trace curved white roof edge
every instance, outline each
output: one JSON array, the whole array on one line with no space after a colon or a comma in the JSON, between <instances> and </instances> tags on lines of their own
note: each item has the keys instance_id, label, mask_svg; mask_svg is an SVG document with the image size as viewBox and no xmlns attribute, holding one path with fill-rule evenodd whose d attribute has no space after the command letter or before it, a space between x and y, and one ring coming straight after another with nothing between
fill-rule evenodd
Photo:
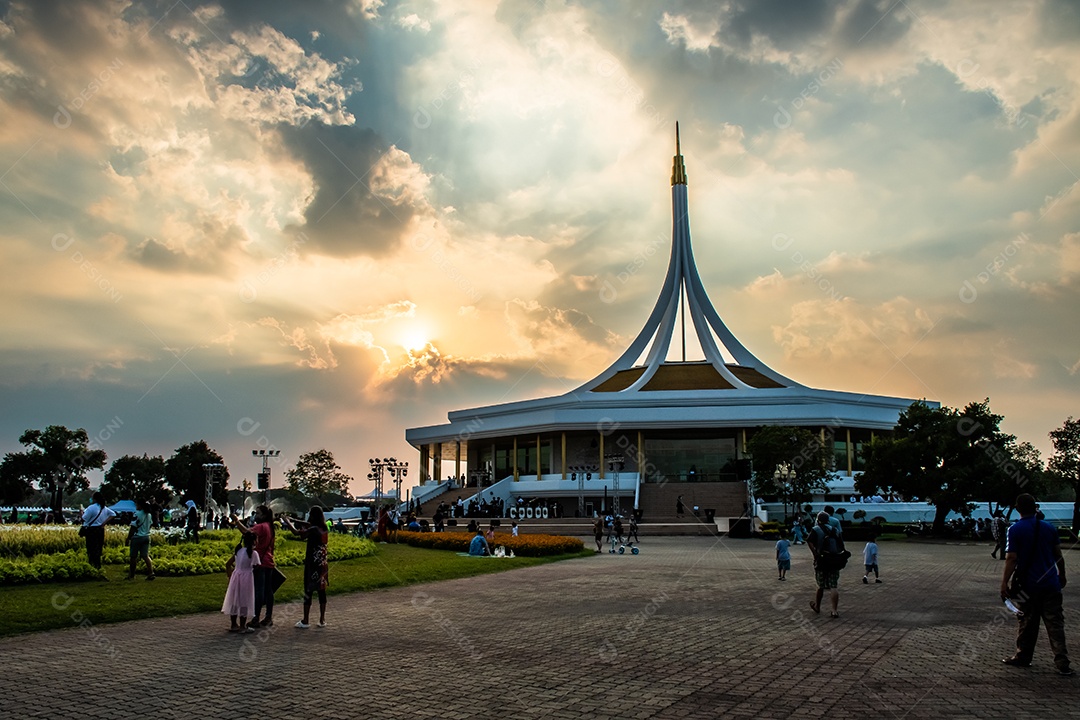
<instances>
[{"instance_id":1,"label":"curved white roof edge","mask_svg":"<svg viewBox=\"0 0 1080 720\"><path fill-rule=\"evenodd\" d=\"M799 386L792 388L774 388L739 390L657 391L640 392L628 397L615 393L580 393L576 391L559 396L540 398L453 411L448 414L448 419L453 422L525 413L537 410L556 409L582 409L610 410L622 407L646 408L671 406L680 408L785 405L832 403L869 406L906 408L915 400L906 398L817 389ZM932 406L937 407L937 402L927 401Z\"/></svg>"},{"instance_id":2,"label":"curved white roof edge","mask_svg":"<svg viewBox=\"0 0 1080 720\"><path fill-rule=\"evenodd\" d=\"M557 431L590 430L607 433L620 426L637 429L662 429L752 427L767 425L825 426L891 430L902 412L914 401L910 399L800 388L786 388L766 391L716 391L712 393L694 393L693 399L677 392L636 394L633 402L626 398L593 396L581 401L565 396L452 412L449 424L408 429L405 440L413 444L496 437L525 432L531 434ZM647 402L642 402L642 395L667 397L649 397ZM938 402L924 401L933 408Z\"/></svg>"}]
</instances>

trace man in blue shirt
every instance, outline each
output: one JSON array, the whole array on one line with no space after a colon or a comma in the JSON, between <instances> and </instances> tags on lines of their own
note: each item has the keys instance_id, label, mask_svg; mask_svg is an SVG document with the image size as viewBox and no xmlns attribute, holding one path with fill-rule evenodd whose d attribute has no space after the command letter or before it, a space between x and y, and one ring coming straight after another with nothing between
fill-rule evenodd
<instances>
[{"instance_id":1,"label":"man in blue shirt","mask_svg":"<svg viewBox=\"0 0 1080 720\"><path fill-rule=\"evenodd\" d=\"M843 529L840 520L835 517L836 511L831 505L827 505L822 509L829 515L828 522L836 530L839 535L843 535Z\"/></svg>"},{"instance_id":2,"label":"man in blue shirt","mask_svg":"<svg viewBox=\"0 0 1080 720\"><path fill-rule=\"evenodd\" d=\"M1010 597L1020 606L1015 654L1003 661L1007 666L1030 667L1039 632L1040 618L1045 625L1058 673L1064 676L1073 676L1066 646L1062 605L1062 589L1066 584L1065 566L1061 551L1057 529L1052 525L1036 517L1037 506L1034 497L1026 493L1018 496L1015 505L1022 517L1008 529L1006 545L1006 561L1000 591L1002 599ZM1015 592L1009 588L1015 574L1020 586L1019 592Z\"/></svg>"}]
</instances>

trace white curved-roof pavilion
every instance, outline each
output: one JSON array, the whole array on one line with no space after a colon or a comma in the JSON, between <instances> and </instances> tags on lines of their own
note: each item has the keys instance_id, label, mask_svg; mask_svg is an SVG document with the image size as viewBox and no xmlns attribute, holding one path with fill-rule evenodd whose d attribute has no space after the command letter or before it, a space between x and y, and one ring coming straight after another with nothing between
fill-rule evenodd
<instances>
[{"instance_id":1,"label":"white curved-roof pavilion","mask_svg":"<svg viewBox=\"0 0 1080 720\"><path fill-rule=\"evenodd\" d=\"M455 477L466 459L470 468L480 467L485 459L472 449L492 447L486 463L496 458L498 445L512 446L514 459L519 458L519 441L526 447L537 444L536 467L522 474L515 459L509 467L515 477L566 479L568 469L592 461L604 475L604 439L621 432L631 438L619 446L633 448L630 473L647 467L650 435L676 439L680 432L695 437L732 437L736 456L741 457L747 430L766 425L789 425L831 429L829 435L844 446L837 457L847 454L847 476L852 473L852 430L856 431L856 443L867 440L873 430L890 430L913 399L815 389L803 386L768 367L736 339L710 301L694 262L689 228L686 172L676 125L676 150L671 181L673 226L669 266L658 300L638 336L615 362L596 377L564 395L449 412L447 424L407 429L406 440L420 451L422 480L429 478L428 459L435 458L434 478L442 478L441 460L455 460ZM705 360L685 362L686 324L688 319ZM684 361L667 360L677 329L681 337ZM568 452L568 438L589 438L587 445ZM542 442L548 442L550 461L545 469ZM496 466L495 481L502 476Z\"/></svg>"}]
</instances>

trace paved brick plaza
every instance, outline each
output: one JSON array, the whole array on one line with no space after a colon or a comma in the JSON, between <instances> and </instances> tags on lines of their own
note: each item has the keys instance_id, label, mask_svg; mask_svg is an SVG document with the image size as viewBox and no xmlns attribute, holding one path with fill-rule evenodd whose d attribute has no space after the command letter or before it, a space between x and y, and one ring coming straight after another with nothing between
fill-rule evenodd
<instances>
[{"instance_id":1,"label":"paved brick plaza","mask_svg":"<svg viewBox=\"0 0 1080 720\"><path fill-rule=\"evenodd\" d=\"M814 615L807 605L814 589L808 549L793 547L793 567L787 582L777 582L771 542L676 536L647 539L641 555L600 556L489 576L330 598L327 631L294 629L296 610L280 600L273 634L238 636L225 633L227 619L211 614L27 635L0 640L0 716L94 718L510 718L697 718L736 717L1025 718L1080 717L1080 678L1057 677L1043 634L1031 669L1006 668L999 660L1012 651L1014 623L995 599L1001 568L986 545L881 544L882 585L862 585L859 552L841 579L840 620ZM1067 633L1076 666L1080 666L1080 588L1065 592Z\"/></svg>"}]
</instances>

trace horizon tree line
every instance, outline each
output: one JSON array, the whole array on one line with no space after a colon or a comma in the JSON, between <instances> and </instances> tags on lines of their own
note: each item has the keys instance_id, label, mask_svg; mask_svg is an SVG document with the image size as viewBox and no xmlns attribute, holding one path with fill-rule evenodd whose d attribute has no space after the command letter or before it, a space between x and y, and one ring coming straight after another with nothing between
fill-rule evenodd
<instances>
[{"instance_id":1,"label":"horizon tree line","mask_svg":"<svg viewBox=\"0 0 1080 720\"><path fill-rule=\"evenodd\" d=\"M51 425L42 430L27 429L18 439L26 450L6 453L0 464L0 501L14 506L36 492L46 493L48 506L57 516L61 516L64 497L89 489L88 470L104 470L108 458L105 450L92 446L85 428L72 430L62 425ZM211 483L211 498L220 505L228 505L229 470L222 456L203 439L178 447L170 457L128 454L115 459L106 471L99 490L108 504L122 499L151 501L165 507L175 498L182 502L191 499L200 507L205 503L206 479L204 464L215 463L223 466L214 473ZM335 496L349 498L349 484L353 479L343 472L328 449L321 449L302 454L286 474L289 492L319 500Z\"/></svg>"}]
</instances>

